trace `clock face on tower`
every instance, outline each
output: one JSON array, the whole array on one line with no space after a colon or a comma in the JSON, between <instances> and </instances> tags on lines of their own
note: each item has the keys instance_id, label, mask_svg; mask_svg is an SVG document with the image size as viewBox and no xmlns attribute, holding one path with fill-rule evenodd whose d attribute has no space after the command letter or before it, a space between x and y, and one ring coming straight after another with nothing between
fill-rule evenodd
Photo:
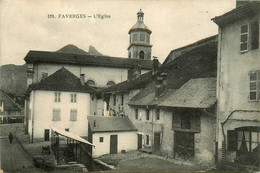
<instances>
[{"instance_id":1,"label":"clock face on tower","mask_svg":"<svg viewBox=\"0 0 260 173\"><path fill-rule=\"evenodd\" d=\"M130 40L130 44L128 48L128 57L130 58L147 60L151 60L151 50L152 46L150 43L150 35L152 32L144 23L144 14L141 9L140 10L137 14L137 21L135 25L129 30Z\"/></svg>"}]
</instances>

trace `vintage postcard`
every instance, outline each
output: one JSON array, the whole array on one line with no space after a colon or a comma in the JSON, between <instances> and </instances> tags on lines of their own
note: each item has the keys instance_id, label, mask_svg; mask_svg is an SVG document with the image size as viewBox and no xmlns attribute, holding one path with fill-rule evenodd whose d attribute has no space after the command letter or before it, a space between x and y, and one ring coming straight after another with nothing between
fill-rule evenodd
<instances>
[{"instance_id":1,"label":"vintage postcard","mask_svg":"<svg viewBox=\"0 0 260 173\"><path fill-rule=\"evenodd\" d=\"M260 59L259 40L260 0L127 0L123 1L93 0L0 0L0 97L0 138L1 142L0 167L1 172L158 172L196 172L235 171L250 172L259 171L260 141Z\"/></svg>"}]
</instances>

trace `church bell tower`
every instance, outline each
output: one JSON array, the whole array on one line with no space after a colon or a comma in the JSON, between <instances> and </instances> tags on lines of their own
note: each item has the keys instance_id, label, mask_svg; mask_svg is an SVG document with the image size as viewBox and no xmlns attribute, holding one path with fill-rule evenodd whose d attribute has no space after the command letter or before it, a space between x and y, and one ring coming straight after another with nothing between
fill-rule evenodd
<instances>
[{"instance_id":1,"label":"church bell tower","mask_svg":"<svg viewBox=\"0 0 260 173\"><path fill-rule=\"evenodd\" d=\"M128 32L130 36L130 44L128 48L128 58L138 59L151 60L151 50L152 46L150 43L150 35L152 32L144 23L143 18L144 20L144 14L141 9L140 10L137 14L137 22Z\"/></svg>"}]
</instances>

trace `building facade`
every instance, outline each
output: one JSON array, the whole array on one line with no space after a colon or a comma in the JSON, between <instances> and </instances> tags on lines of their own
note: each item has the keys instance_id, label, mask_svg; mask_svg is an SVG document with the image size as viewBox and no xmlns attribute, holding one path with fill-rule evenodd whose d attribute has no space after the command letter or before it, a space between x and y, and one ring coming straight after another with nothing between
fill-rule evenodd
<instances>
[{"instance_id":1,"label":"building facade","mask_svg":"<svg viewBox=\"0 0 260 173\"><path fill-rule=\"evenodd\" d=\"M73 74L66 69L62 68L39 83L35 85L31 85L27 92L28 97L27 99L29 111L28 126L28 132L32 142L38 139L49 141L51 133L51 126L56 127L60 129L74 133L80 136L88 136L88 123L87 116L91 115L92 107L93 100L91 95L95 92L95 90L83 82Z\"/></svg>"},{"instance_id":2,"label":"building facade","mask_svg":"<svg viewBox=\"0 0 260 173\"><path fill-rule=\"evenodd\" d=\"M92 155L93 158L98 157L105 154L113 154L123 152L127 152L135 150L137 150L137 129L127 117L106 117L90 116L88 117L89 123L88 140L95 146L94 148L90 147L89 150Z\"/></svg>"},{"instance_id":3,"label":"building facade","mask_svg":"<svg viewBox=\"0 0 260 173\"><path fill-rule=\"evenodd\" d=\"M218 113L217 117L218 121L217 136L219 156L219 160L226 161L259 167L259 149L260 143L259 139L260 131L260 101L259 83L260 65L259 34L260 4L259 0L254 2L248 2L239 6L233 10L213 19L214 22L218 24L219 28L218 65L217 89L218 109Z\"/></svg>"}]
</instances>

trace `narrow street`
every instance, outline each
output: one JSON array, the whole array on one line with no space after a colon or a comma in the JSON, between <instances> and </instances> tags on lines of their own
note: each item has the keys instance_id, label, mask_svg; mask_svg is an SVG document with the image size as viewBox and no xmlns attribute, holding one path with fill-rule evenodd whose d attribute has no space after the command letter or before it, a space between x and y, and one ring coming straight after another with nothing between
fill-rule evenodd
<instances>
[{"instance_id":1,"label":"narrow street","mask_svg":"<svg viewBox=\"0 0 260 173\"><path fill-rule=\"evenodd\" d=\"M2 168L0 169L5 171L3 172L18 172L16 171L23 172L28 172L28 170L34 169L32 157L31 159L22 149L15 138L14 139L12 144L10 144L8 137L9 132L11 132L14 134L19 127L24 126L21 124L2 124L4 125L0 125L0 129L1 149L1 156L0 154L1 163L0 167Z\"/></svg>"}]
</instances>

